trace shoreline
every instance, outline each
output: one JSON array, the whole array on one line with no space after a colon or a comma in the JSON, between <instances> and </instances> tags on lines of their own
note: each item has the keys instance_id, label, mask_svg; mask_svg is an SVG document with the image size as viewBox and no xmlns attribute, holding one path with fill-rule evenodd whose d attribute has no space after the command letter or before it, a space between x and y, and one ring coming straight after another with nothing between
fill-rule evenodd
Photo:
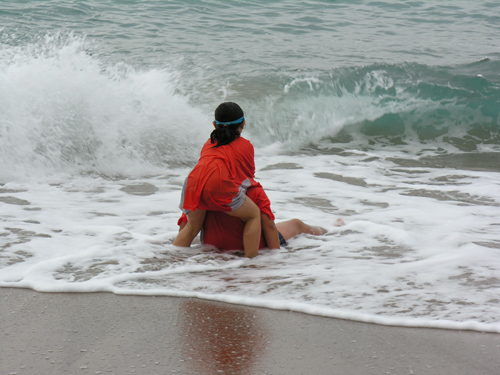
<instances>
[{"instance_id":1,"label":"shoreline","mask_svg":"<svg viewBox=\"0 0 500 375\"><path fill-rule=\"evenodd\" d=\"M497 374L500 367L500 334L425 328L392 327L262 308L241 306L192 298L115 295L111 293L40 293L28 289L0 288L0 319L2 330L0 368L4 374L63 374L70 373L93 374L164 374L168 373L191 374L235 373L240 374L444 374Z\"/></svg>"}]
</instances>

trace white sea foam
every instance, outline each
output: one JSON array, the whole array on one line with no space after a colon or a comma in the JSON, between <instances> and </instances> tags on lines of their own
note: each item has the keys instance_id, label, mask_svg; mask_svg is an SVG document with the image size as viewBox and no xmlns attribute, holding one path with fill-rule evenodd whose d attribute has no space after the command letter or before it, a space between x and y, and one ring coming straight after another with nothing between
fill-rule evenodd
<instances>
[{"instance_id":1,"label":"white sea foam","mask_svg":"<svg viewBox=\"0 0 500 375\"><path fill-rule=\"evenodd\" d=\"M391 160L358 151L349 155L257 156L258 177L263 183L272 201L278 221L298 217L311 224L325 226L329 232L323 236L301 236L290 240L288 246L278 251L264 251L259 257L249 260L234 255L206 251L198 245L189 250L176 248L170 245L175 237L180 186L189 169L172 169L166 174L150 178L113 180L96 177L77 177L54 184L18 182L5 184L1 191L2 251L1 286L24 287L47 292L82 292L105 291L121 294L187 296L384 324L500 332L498 317L500 278L500 243L498 239L499 174L491 172L396 166ZM343 217L347 224L343 227L332 226L337 217Z\"/></svg>"},{"instance_id":2,"label":"white sea foam","mask_svg":"<svg viewBox=\"0 0 500 375\"><path fill-rule=\"evenodd\" d=\"M21 48L7 47L0 48L0 163L9 167L0 169L0 178L3 182L29 176L44 177L55 172L78 173L99 173L109 175L137 175L160 172L158 165L175 164L196 160L191 151L207 138L197 129L211 120L206 114L190 104L188 97L178 94L175 74L166 69L150 69L142 71L122 63L102 65L101 61L86 50L88 42L82 38L57 36L47 37L38 43ZM181 124L190 124L190 135L186 134Z\"/></svg>"}]
</instances>

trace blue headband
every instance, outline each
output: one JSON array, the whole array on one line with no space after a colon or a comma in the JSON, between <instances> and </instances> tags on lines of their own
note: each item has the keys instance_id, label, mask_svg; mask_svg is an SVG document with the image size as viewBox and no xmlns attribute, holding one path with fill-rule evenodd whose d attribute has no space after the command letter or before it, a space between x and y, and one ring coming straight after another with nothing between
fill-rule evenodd
<instances>
[{"instance_id":1,"label":"blue headband","mask_svg":"<svg viewBox=\"0 0 500 375\"><path fill-rule=\"evenodd\" d=\"M222 122L215 120L215 123L218 125L223 125L223 126L236 124L244 121L245 119L245 117L240 117L242 118L233 121L227 122Z\"/></svg>"}]
</instances>

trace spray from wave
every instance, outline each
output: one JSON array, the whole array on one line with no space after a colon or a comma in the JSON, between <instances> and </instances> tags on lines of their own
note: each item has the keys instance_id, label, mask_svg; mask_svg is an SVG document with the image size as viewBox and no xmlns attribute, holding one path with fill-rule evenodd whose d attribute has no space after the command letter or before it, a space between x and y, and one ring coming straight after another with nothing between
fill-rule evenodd
<instances>
[{"instance_id":1,"label":"spray from wave","mask_svg":"<svg viewBox=\"0 0 500 375\"><path fill-rule=\"evenodd\" d=\"M189 104L189 98L178 94L176 90L176 75L164 69L138 70L124 64L106 65L86 50L86 40L77 37L56 35L46 37L35 44L20 47L0 46L0 160L4 166L0 178L6 179L21 175L46 174L61 172L72 174L85 173L99 173L107 175L154 173L158 168L181 163L194 157L190 151L195 143L198 147L204 136L200 140L196 128L207 121L206 115ZM194 131L188 135L181 125L189 123Z\"/></svg>"},{"instance_id":2,"label":"spray from wave","mask_svg":"<svg viewBox=\"0 0 500 375\"><path fill-rule=\"evenodd\" d=\"M0 45L0 161L4 167L0 172L0 179L4 181L15 178L65 173L70 175L92 173L110 176L136 176L160 173L171 167L190 165L196 161L201 145L208 137L213 107L221 101L232 99L241 103L249 119L247 137L258 147L279 144L283 152L294 152L301 149L322 147L361 148L410 145L413 150L430 146L450 147L460 151L475 151L481 144L500 146L500 88L495 73L500 67L500 61L486 59L461 67L433 67L417 64L380 64L312 72L266 72L252 76L239 76L218 72L203 74L204 66L146 67L133 67L124 63L111 63L94 52L98 48L84 37L57 34L44 36L20 45L3 41Z\"/></svg>"}]
</instances>

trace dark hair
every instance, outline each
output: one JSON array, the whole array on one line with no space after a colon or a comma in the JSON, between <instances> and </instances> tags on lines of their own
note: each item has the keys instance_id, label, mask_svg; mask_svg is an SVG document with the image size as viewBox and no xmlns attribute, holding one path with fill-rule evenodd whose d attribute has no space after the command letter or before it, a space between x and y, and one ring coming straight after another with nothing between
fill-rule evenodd
<instances>
[{"instance_id":1,"label":"dark hair","mask_svg":"<svg viewBox=\"0 0 500 375\"><path fill-rule=\"evenodd\" d=\"M240 136L239 128L241 127L243 121L233 124L228 125L222 124L217 124L215 129L210 135L212 145L217 141L216 148L230 143ZM245 116L244 115L243 111L238 104L231 102L225 102L218 106L215 111L215 118L216 122L229 122L237 120Z\"/></svg>"}]
</instances>

